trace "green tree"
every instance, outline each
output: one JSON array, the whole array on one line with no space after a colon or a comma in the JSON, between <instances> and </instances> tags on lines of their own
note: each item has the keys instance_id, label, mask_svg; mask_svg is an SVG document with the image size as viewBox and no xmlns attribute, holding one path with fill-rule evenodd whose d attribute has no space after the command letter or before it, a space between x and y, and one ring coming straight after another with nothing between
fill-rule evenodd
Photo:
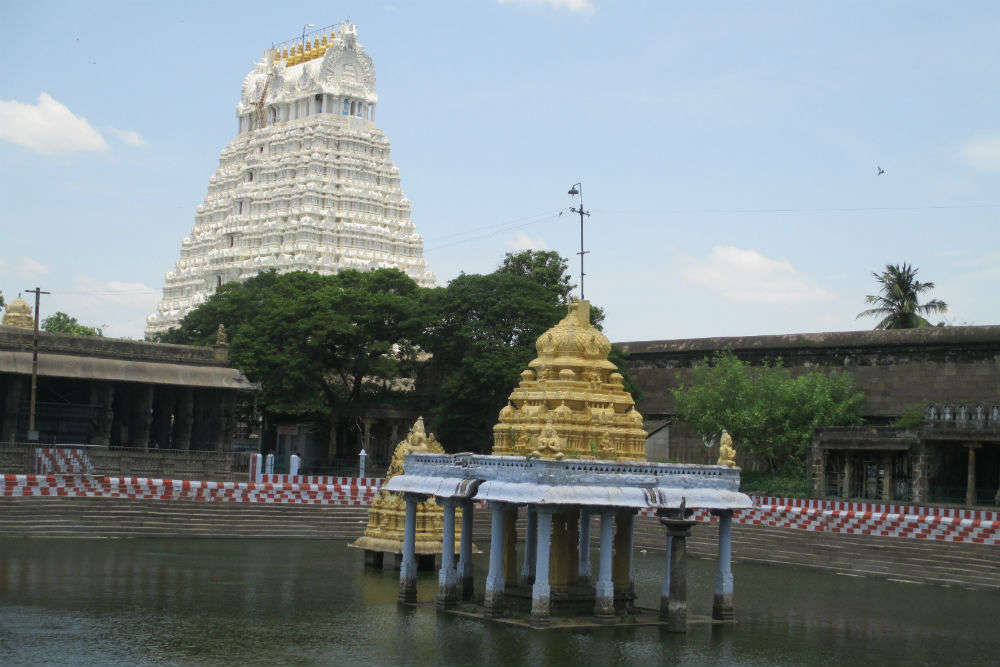
<instances>
[{"instance_id":1,"label":"green tree","mask_svg":"<svg viewBox=\"0 0 1000 667\"><path fill-rule=\"evenodd\" d=\"M278 274L270 270L241 283L228 283L182 320L181 326L161 337L164 342L213 344L219 323L225 324L230 340L230 357L234 365L244 371L249 379L262 385L258 403L268 412L286 415L325 417L333 428L339 415L359 404L394 392L395 379L410 376L415 355L414 341L422 328L420 289L407 275L395 269L382 269L370 272L344 271L332 276L301 272Z\"/></svg>"},{"instance_id":2,"label":"green tree","mask_svg":"<svg viewBox=\"0 0 1000 667\"><path fill-rule=\"evenodd\" d=\"M87 336L103 336L102 328L98 327L91 327L80 324L76 318L70 316L64 312L59 311L41 320L40 328L46 332L55 333L60 333Z\"/></svg>"},{"instance_id":3,"label":"green tree","mask_svg":"<svg viewBox=\"0 0 1000 667\"><path fill-rule=\"evenodd\" d=\"M815 371L794 377L780 363L768 366L752 366L728 351L694 366L691 384L672 390L676 410L681 419L704 438L717 438L724 428L730 433L739 452L755 457L766 463L770 470L791 473L803 473L814 428L857 424L863 394L856 390L852 377L840 372L826 373Z\"/></svg>"},{"instance_id":4,"label":"green tree","mask_svg":"<svg viewBox=\"0 0 1000 667\"><path fill-rule=\"evenodd\" d=\"M920 294L936 287L932 281L924 283L916 280L917 269L903 262L902 265L887 265L885 271L872 274L880 286L880 294L866 296L866 303L875 307L861 312L856 317L878 317L882 319L875 325L876 330L899 329L929 327L933 325L922 315L943 313L947 311L947 304L940 300L934 299L923 304L919 303Z\"/></svg>"},{"instance_id":5,"label":"green tree","mask_svg":"<svg viewBox=\"0 0 1000 667\"><path fill-rule=\"evenodd\" d=\"M492 441L492 428L509 394L518 382L520 373L535 356L534 341L566 313L552 291L528 277L498 270L488 275L460 275L443 288L432 290L427 296L427 309L430 323L421 340L422 347L433 355L428 379L437 387L428 394L435 398L429 407L432 427L445 446L452 450L471 451L489 451Z\"/></svg>"},{"instance_id":6,"label":"green tree","mask_svg":"<svg viewBox=\"0 0 1000 667\"><path fill-rule=\"evenodd\" d=\"M567 260L554 251L526 250L514 253L508 252L496 272L517 275L527 278L553 292L556 297L557 302L564 305L568 304L568 297L574 286L567 271L568 267Z\"/></svg>"},{"instance_id":7,"label":"green tree","mask_svg":"<svg viewBox=\"0 0 1000 667\"><path fill-rule=\"evenodd\" d=\"M535 340L565 316L571 286L565 260L556 253L547 251L526 251L517 254L508 253L499 268L491 274L460 275L445 287L428 291L426 306L428 324L420 344L433 357L424 380L434 387L425 394L431 400L423 407L430 415L432 428L449 450L488 451L492 448L492 430L510 393L520 380L519 375L537 355ZM618 365L627 389L635 390L620 350L613 349L610 359ZM591 321L598 328L604 315L598 308L591 308Z\"/></svg>"}]
</instances>

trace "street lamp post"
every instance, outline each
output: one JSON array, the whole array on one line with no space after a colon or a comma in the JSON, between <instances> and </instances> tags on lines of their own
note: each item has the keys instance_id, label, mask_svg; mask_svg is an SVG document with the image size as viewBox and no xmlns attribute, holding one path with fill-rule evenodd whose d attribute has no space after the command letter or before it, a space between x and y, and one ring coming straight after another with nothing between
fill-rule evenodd
<instances>
[{"instance_id":1,"label":"street lamp post","mask_svg":"<svg viewBox=\"0 0 1000 667\"><path fill-rule=\"evenodd\" d=\"M579 207L575 208L571 207L569 210L574 213L578 213L580 217L580 251L577 253L580 257L580 299L584 300L584 255L590 253L584 249L584 216L591 216L589 211L584 210L583 205L582 182L579 182L570 187L568 194L572 196L579 196L580 200Z\"/></svg>"}]
</instances>

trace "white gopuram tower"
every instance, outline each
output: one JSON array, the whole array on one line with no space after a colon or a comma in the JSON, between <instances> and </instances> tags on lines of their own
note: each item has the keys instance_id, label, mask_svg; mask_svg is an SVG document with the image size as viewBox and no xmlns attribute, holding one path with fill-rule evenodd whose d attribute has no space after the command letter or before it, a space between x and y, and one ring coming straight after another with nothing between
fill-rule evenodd
<instances>
[{"instance_id":1,"label":"white gopuram tower","mask_svg":"<svg viewBox=\"0 0 1000 667\"><path fill-rule=\"evenodd\" d=\"M410 202L402 193L398 171L391 160L389 140L375 124L376 94L373 61L358 41L355 25L343 22L334 30L324 29L271 49L246 77L237 109L239 134L221 151L219 167L209 181L207 196L197 209L191 234L183 239L176 268L166 274L162 298L155 313L147 318L146 334L156 334L177 326L182 318L226 282L244 280L272 267L281 272L301 270L332 274L344 269L369 270L380 268L399 268L424 287L435 283L423 257L423 242L410 219Z\"/></svg>"}]
</instances>

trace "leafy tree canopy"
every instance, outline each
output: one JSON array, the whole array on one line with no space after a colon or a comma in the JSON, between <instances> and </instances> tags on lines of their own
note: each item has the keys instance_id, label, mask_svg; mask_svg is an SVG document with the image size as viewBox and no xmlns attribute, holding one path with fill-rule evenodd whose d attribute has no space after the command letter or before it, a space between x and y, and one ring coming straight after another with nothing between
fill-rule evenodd
<instances>
[{"instance_id":1,"label":"leafy tree canopy","mask_svg":"<svg viewBox=\"0 0 1000 667\"><path fill-rule=\"evenodd\" d=\"M244 371L250 380L261 384L260 405L270 412L293 415L315 414L331 417L355 403L389 391L394 379L407 375L414 356L414 342L421 329L419 288L411 278L395 269L382 269L371 272L343 271L333 276L302 272L279 274L270 270L241 283L228 283L182 320L181 326L161 337L162 342L213 344L219 323L225 324L230 340L230 356L234 365Z\"/></svg>"},{"instance_id":2,"label":"leafy tree canopy","mask_svg":"<svg viewBox=\"0 0 1000 667\"><path fill-rule=\"evenodd\" d=\"M525 251L518 253L508 253L496 271L485 275L461 275L445 287L429 291L427 297L428 325L421 340L421 346L433 355L433 382L438 385L433 404L427 406L435 432L449 450L490 451L492 444L492 429L510 393L520 380L520 374L537 355L535 340L564 317L572 285L566 271L566 259L551 251ZM620 352L613 350L612 357L626 379L626 388L634 388ZM592 307L592 322L599 327L604 313Z\"/></svg>"},{"instance_id":3,"label":"leafy tree canopy","mask_svg":"<svg viewBox=\"0 0 1000 667\"><path fill-rule=\"evenodd\" d=\"M104 331L99 327L91 327L80 324L76 318L70 316L62 311L59 311L41 320L40 328L46 332L90 336L102 336Z\"/></svg>"},{"instance_id":4,"label":"leafy tree canopy","mask_svg":"<svg viewBox=\"0 0 1000 667\"><path fill-rule=\"evenodd\" d=\"M921 282L915 279L919 270L905 263L901 265L887 265L885 272L872 274L880 286L880 294L866 296L866 303L876 307L858 313L857 318L868 317L877 317L881 318L874 328L878 330L914 328L933 326L923 315L947 312L947 304L941 300L933 299L923 304L919 303L920 294L936 287L933 282Z\"/></svg>"},{"instance_id":5,"label":"leafy tree canopy","mask_svg":"<svg viewBox=\"0 0 1000 667\"><path fill-rule=\"evenodd\" d=\"M704 438L717 438L724 428L730 433L739 452L756 457L774 471L800 472L804 469L814 428L849 425L859 422L859 411L863 396L849 375L837 372L827 373L816 371L793 377L788 369L779 365L758 367L741 360L729 351L694 366L692 383L672 391L678 416Z\"/></svg>"}]
</instances>

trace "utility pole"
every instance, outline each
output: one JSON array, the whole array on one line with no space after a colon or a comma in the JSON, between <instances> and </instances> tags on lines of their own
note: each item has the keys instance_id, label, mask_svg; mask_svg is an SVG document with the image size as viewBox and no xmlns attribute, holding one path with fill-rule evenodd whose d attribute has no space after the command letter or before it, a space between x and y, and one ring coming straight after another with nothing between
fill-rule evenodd
<instances>
[{"instance_id":1,"label":"utility pole","mask_svg":"<svg viewBox=\"0 0 1000 667\"><path fill-rule=\"evenodd\" d=\"M584 249L584 216L590 217L590 212L583 209L582 181L572 185L567 194L580 197L580 203L578 208L570 207L569 212L578 213L580 217L580 251L577 253L580 257L580 299L584 300L584 255L590 253Z\"/></svg>"},{"instance_id":2,"label":"utility pole","mask_svg":"<svg viewBox=\"0 0 1000 667\"><path fill-rule=\"evenodd\" d=\"M36 429L36 408L37 386L38 359L39 337L39 320L40 298L42 294L50 294L50 292L42 291L38 286L32 290L24 290L27 292L35 294L35 302L33 336L33 352L30 397L28 439L28 441L38 441L39 435Z\"/></svg>"}]
</instances>

